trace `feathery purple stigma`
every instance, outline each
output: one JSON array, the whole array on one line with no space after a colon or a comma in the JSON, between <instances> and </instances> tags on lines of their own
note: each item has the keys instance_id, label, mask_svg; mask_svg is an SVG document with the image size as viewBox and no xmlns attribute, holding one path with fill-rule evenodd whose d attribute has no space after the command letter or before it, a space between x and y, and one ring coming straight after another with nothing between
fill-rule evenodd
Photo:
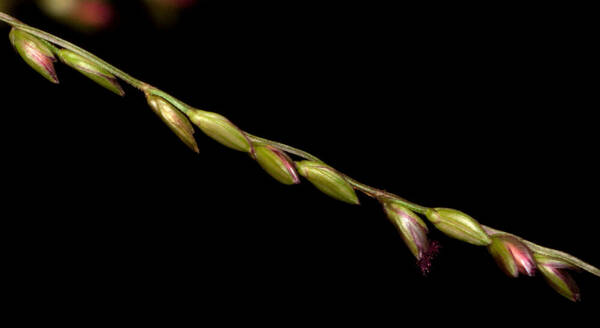
<instances>
[{"instance_id":1,"label":"feathery purple stigma","mask_svg":"<svg viewBox=\"0 0 600 328\"><path fill-rule=\"evenodd\" d=\"M417 263L423 275L426 276L430 271L432 261L439 252L441 245L438 241L432 240L429 244L429 246L425 252L423 252L420 258Z\"/></svg>"}]
</instances>

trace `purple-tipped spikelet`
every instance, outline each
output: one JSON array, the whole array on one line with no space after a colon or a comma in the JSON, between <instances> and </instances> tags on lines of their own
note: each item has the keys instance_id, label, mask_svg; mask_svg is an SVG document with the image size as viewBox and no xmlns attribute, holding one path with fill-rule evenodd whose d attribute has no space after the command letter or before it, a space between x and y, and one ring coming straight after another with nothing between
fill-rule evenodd
<instances>
[{"instance_id":1,"label":"purple-tipped spikelet","mask_svg":"<svg viewBox=\"0 0 600 328\"><path fill-rule=\"evenodd\" d=\"M497 234L492 236L492 243L488 246L488 250L500 268L510 277L517 277L520 273L529 276L535 275L536 265L532 253L527 246L515 237L508 235Z\"/></svg>"},{"instance_id":2,"label":"purple-tipped spikelet","mask_svg":"<svg viewBox=\"0 0 600 328\"><path fill-rule=\"evenodd\" d=\"M404 206L396 202L390 201L385 201L383 205L385 213L390 220L397 228L403 240L413 255L417 260L418 265L424 275L428 273L430 269L432 260L439 250L439 245L436 241L430 242L427 236L428 229L424 221L416 214Z\"/></svg>"},{"instance_id":3,"label":"purple-tipped spikelet","mask_svg":"<svg viewBox=\"0 0 600 328\"><path fill-rule=\"evenodd\" d=\"M256 146L255 151L256 159L260 166L270 175L278 181L284 184L289 185L301 183L299 177L292 160L283 152L271 146Z\"/></svg>"},{"instance_id":4,"label":"purple-tipped spikelet","mask_svg":"<svg viewBox=\"0 0 600 328\"><path fill-rule=\"evenodd\" d=\"M413 255L419 261L428 250L429 246L429 241L427 236L428 228L421 218L409 209L397 203L391 202L385 202L383 205L385 213L390 220L396 227L404 241Z\"/></svg>"},{"instance_id":5,"label":"purple-tipped spikelet","mask_svg":"<svg viewBox=\"0 0 600 328\"><path fill-rule=\"evenodd\" d=\"M194 136L194 128L186 116L164 99L160 97L147 94L146 96L148 103L151 108L172 131L192 150L197 153L200 152Z\"/></svg>"},{"instance_id":6,"label":"purple-tipped spikelet","mask_svg":"<svg viewBox=\"0 0 600 328\"><path fill-rule=\"evenodd\" d=\"M57 52L58 56L63 63L75 69L95 82L116 94L124 97L125 93L115 76L104 68L98 66L91 61L74 52L67 49L62 49Z\"/></svg>"},{"instance_id":7,"label":"purple-tipped spikelet","mask_svg":"<svg viewBox=\"0 0 600 328\"><path fill-rule=\"evenodd\" d=\"M559 259L538 254L533 254L538 268L544 277L547 283L556 291L561 295L575 302L580 300L580 294L579 289L575 281L566 270L569 269L576 269L572 265Z\"/></svg>"},{"instance_id":8,"label":"purple-tipped spikelet","mask_svg":"<svg viewBox=\"0 0 600 328\"><path fill-rule=\"evenodd\" d=\"M23 59L26 63L48 80L53 83L57 84L59 83L54 66L56 59L52 51L45 41L41 40L34 36L19 29L13 28L9 34L9 38L16 51Z\"/></svg>"}]
</instances>

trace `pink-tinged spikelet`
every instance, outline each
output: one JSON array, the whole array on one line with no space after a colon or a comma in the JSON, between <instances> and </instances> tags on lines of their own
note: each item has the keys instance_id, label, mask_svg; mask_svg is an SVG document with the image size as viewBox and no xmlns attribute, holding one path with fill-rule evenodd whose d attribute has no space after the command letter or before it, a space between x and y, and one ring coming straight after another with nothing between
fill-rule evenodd
<instances>
[{"instance_id":1,"label":"pink-tinged spikelet","mask_svg":"<svg viewBox=\"0 0 600 328\"><path fill-rule=\"evenodd\" d=\"M48 80L54 83L59 83L53 64L56 60L56 59L52 51L45 42L30 34L19 29L13 28L9 35L10 40L18 54L21 56L26 63Z\"/></svg>"},{"instance_id":2,"label":"pink-tinged spikelet","mask_svg":"<svg viewBox=\"0 0 600 328\"><path fill-rule=\"evenodd\" d=\"M504 234L496 234L492 236L492 243L488 246L488 250L500 268L509 276L514 278L518 277L519 273L529 276L535 275L536 265L532 253L528 247L517 238L513 236Z\"/></svg>"},{"instance_id":3,"label":"pink-tinged spikelet","mask_svg":"<svg viewBox=\"0 0 600 328\"><path fill-rule=\"evenodd\" d=\"M278 181L284 184L289 185L301 183L299 177L292 160L283 152L278 149L271 146L255 146L255 158L261 167L270 175Z\"/></svg>"},{"instance_id":4,"label":"pink-tinged spikelet","mask_svg":"<svg viewBox=\"0 0 600 328\"><path fill-rule=\"evenodd\" d=\"M579 301L581 297L579 289L575 281L566 270L575 268L572 265L560 259L538 254L533 254L539 270L542 274L548 284L556 291L563 296L574 302Z\"/></svg>"},{"instance_id":5,"label":"pink-tinged spikelet","mask_svg":"<svg viewBox=\"0 0 600 328\"><path fill-rule=\"evenodd\" d=\"M436 241L430 242L427 236L428 229L424 221L416 214L398 202L388 201L383 204L385 213L390 220L397 228L403 240L413 255L417 260L417 264L425 276L430 270L432 260L438 252L440 247Z\"/></svg>"},{"instance_id":6,"label":"pink-tinged spikelet","mask_svg":"<svg viewBox=\"0 0 600 328\"><path fill-rule=\"evenodd\" d=\"M510 252L520 273L530 276L534 276L535 274L536 265L531 252L525 245L516 239L517 238L512 237L510 241L506 241L506 246Z\"/></svg>"}]
</instances>

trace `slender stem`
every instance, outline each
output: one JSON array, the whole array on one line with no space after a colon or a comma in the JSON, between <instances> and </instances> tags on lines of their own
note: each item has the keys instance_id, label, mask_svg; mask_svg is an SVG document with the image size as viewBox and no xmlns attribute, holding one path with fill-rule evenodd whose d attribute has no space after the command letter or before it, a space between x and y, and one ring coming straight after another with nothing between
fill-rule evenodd
<instances>
[{"instance_id":1,"label":"slender stem","mask_svg":"<svg viewBox=\"0 0 600 328\"><path fill-rule=\"evenodd\" d=\"M188 105L167 93L161 90L156 88L149 85L147 85L147 87L145 91L146 92L153 95L159 96L170 102L171 104L184 113L189 113L193 108L194 107Z\"/></svg>"},{"instance_id":2,"label":"slender stem","mask_svg":"<svg viewBox=\"0 0 600 328\"><path fill-rule=\"evenodd\" d=\"M248 138L253 142L259 144L263 144L272 146L277 148L288 153L298 156L305 159L325 164L324 162L315 156L307 152L285 144L278 142L259 137L253 135L248 133L245 133Z\"/></svg>"},{"instance_id":3,"label":"slender stem","mask_svg":"<svg viewBox=\"0 0 600 328\"><path fill-rule=\"evenodd\" d=\"M359 190L368 195L379 200L388 200L399 203L413 211L424 215L429 208L409 201L399 196L389 192L375 188L369 186L359 182L345 175L344 175L346 179L354 188Z\"/></svg>"},{"instance_id":4,"label":"slender stem","mask_svg":"<svg viewBox=\"0 0 600 328\"><path fill-rule=\"evenodd\" d=\"M85 50L67 41L46 32L30 26L0 11L0 20L14 27L29 33L49 43L48 45L55 53L59 50L56 45L77 53L100 67L108 71L125 82L147 94L159 96L170 102L174 106L184 113L188 114L195 109L165 92L137 79ZM534 252L543 255L555 257L600 277L600 270L593 266L571 255L564 252L540 246L515 235L488 227L483 225L488 234L504 234L514 236L523 242ZM354 189L361 191L367 195L380 201L392 201L397 202L420 214L425 214L428 208L409 201L389 192L366 185L344 174L340 173ZM270 145L290 154L309 160L325 164L322 160L307 152L297 148L278 142L256 136L243 132L252 143Z\"/></svg>"}]
</instances>

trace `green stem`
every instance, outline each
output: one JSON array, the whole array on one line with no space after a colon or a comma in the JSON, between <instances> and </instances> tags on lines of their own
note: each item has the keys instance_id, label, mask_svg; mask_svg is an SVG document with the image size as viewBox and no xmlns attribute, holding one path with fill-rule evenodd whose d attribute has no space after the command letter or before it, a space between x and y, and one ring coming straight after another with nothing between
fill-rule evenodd
<instances>
[{"instance_id":1,"label":"green stem","mask_svg":"<svg viewBox=\"0 0 600 328\"><path fill-rule=\"evenodd\" d=\"M184 113L189 113L193 108L169 94L133 77L89 52L67 41L46 32L30 26L0 11L0 20L10 25L33 35L49 43L49 47L55 52L59 50L55 45L62 47L80 55L134 87L146 93L162 97ZM542 255L555 257L600 277L600 270L593 266L569 254L556 250L540 246L512 234L484 226L488 234L506 234L516 237L524 243L533 251ZM352 187L380 201L392 201L397 202L420 214L425 214L428 208L411 202L389 192L375 188L359 182L348 176L340 173ZM326 164L315 156L309 153L294 147L281 143L259 137L243 132L252 143L270 145L290 154L309 160Z\"/></svg>"},{"instance_id":2,"label":"green stem","mask_svg":"<svg viewBox=\"0 0 600 328\"><path fill-rule=\"evenodd\" d=\"M154 95L158 96L163 98L169 102L178 109L184 113L189 113L192 109L193 107L188 105L167 93L161 90L151 86L147 84L147 86L145 92Z\"/></svg>"},{"instance_id":3,"label":"green stem","mask_svg":"<svg viewBox=\"0 0 600 328\"><path fill-rule=\"evenodd\" d=\"M253 142L259 144L263 144L272 146L286 152L300 157L309 160L316 162L325 164L324 162L315 156L309 153L291 146L278 142L259 137L248 133L245 133L248 138Z\"/></svg>"},{"instance_id":4,"label":"green stem","mask_svg":"<svg viewBox=\"0 0 600 328\"><path fill-rule=\"evenodd\" d=\"M411 210L420 214L425 214L429 208L409 201L399 196L389 192L368 186L368 185L361 183L346 175L344 175L345 178L354 188L359 190L368 195L381 201L386 200L396 202L410 209Z\"/></svg>"}]
</instances>

